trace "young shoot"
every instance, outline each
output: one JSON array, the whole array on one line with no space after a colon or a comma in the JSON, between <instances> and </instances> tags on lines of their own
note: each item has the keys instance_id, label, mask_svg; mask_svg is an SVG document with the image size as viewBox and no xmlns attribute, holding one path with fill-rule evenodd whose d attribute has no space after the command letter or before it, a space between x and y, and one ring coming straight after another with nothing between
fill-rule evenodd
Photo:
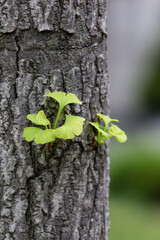
<instances>
[{"instance_id":1,"label":"young shoot","mask_svg":"<svg viewBox=\"0 0 160 240\"><path fill-rule=\"evenodd\" d=\"M47 118L43 110L40 111L36 114L31 114L27 115L27 119L31 121L33 123L37 125L44 126L45 128L46 129L42 129L37 127L28 127L24 128L23 137L27 141L29 142L35 140L33 141L37 144L45 144L50 142L54 142L56 138L67 139L72 139L80 135L83 129L83 124L85 120L83 117L66 115L65 114L66 118L65 123L61 126L57 128L56 127L62 111L64 107L68 104L74 103L79 104L81 105L82 103L77 97L75 94L71 93L66 94L65 92L50 92L44 95L45 96L50 97L57 101L59 104L59 108L55 122L52 129L52 127L50 122Z\"/></svg>"},{"instance_id":2,"label":"young shoot","mask_svg":"<svg viewBox=\"0 0 160 240\"><path fill-rule=\"evenodd\" d=\"M127 141L127 137L124 131L122 130L116 125L111 122L115 121L113 122L120 122L116 119L112 119L109 117L105 115L98 113L97 116L103 120L105 124L104 126L99 124L99 122L89 122L89 124L90 124L96 128L98 132L98 134L95 138L99 145L101 145L108 139L113 136L118 142L123 143ZM110 127L108 126L110 123Z\"/></svg>"}]
</instances>

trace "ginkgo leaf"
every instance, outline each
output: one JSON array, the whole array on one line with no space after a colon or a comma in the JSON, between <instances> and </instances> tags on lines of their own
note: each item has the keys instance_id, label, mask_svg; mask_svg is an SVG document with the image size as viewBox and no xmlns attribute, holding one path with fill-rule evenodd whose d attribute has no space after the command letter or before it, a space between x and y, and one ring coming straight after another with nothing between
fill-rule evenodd
<instances>
[{"instance_id":1,"label":"ginkgo leaf","mask_svg":"<svg viewBox=\"0 0 160 240\"><path fill-rule=\"evenodd\" d=\"M49 142L53 142L55 139L55 135L53 131L53 130L48 129L44 130L40 129L41 128L31 127L26 127L28 128L24 128L23 137L26 141L30 142L30 141L34 140L36 144L44 144Z\"/></svg>"},{"instance_id":2,"label":"ginkgo leaf","mask_svg":"<svg viewBox=\"0 0 160 240\"><path fill-rule=\"evenodd\" d=\"M68 104L73 103L83 104L82 103L77 97L75 94L71 93L66 94L65 92L48 92L50 93L43 95L46 96L50 97L54 99L59 103L60 107L60 109L64 109L62 108Z\"/></svg>"},{"instance_id":3,"label":"ginkgo leaf","mask_svg":"<svg viewBox=\"0 0 160 240\"><path fill-rule=\"evenodd\" d=\"M31 114L27 115L27 119L34 123L38 125L44 125L42 126L50 125L50 123L46 116L45 115L43 110L40 111L36 114Z\"/></svg>"},{"instance_id":4,"label":"ginkgo leaf","mask_svg":"<svg viewBox=\"0 0 160 240\"><path fill-rule=\"evenodd\" d=\"M31 122L36 124L39 125L43 125L41 124L40 124L36 117L38 115L36 114L28 114L27 117L27 119L31 121Z\"/></svg>"},{"instance_id":5,"label":"ginkgo leaf","mask_svg":"<svg viewBox=\"0 0 160 240\"><path fill-rule=\"evenodd\" d=\"M111 126L109 130L109 131L111 134L111 135L115 137L118 142L123 143L127 141L127 137L124 131L117 126L118 125L111 124Z\"/></svg>"},{"instance_id":6,"label":"ginkgo leaf","mask_svg":"<svg viewBox=\"0 0 160 240\"><path fill-rule=\"evenodd\" d=\"M36 134L44 132L43 131L43 130L39 128L35 127L26 127L25 129L24 127L23 138L25 138L25 140L29 142L33 140L35 138Z\"/></svg>"},{"instance_id":7,"label":"ginkgo leaf","mask_svg":"<svg viewBox=\"0 0 160 240\"><path fill-rule=\"evenodd\" d=\"M107 130L107 132L103 130L103 126L99 125L99 123L97 122L89 122L89 124L90 124L96 128L101 134L102 132L102 135L109 138L110 137L110 133L109 135Z\"/></svg>"},{"instance_id":8,"label":"ginkgo leaf","mask_svg":"<svg viewBox=\"0 0 160 240\"><path fill-rule=\"evenodd\" d=\"M119 122L119 121L115 119L111 119L111 118L102 114L98 113L97 116L99 116L105 122L105 126L100 125L98 122L90 122L88 123L95 127L98 131L98 136L96 137L97 141L99 144L103 144L104 142L104 141L113 136L117 139L116 140L120 142L121 143L125 142L127 139L127 137L124 131L119 128L118 126L110 122L114 121ZM107 127L109 123L111 123L111 127L110 128L108 127L107 129Z\"/></svg>"},{"instance_id":9,"label":"ginkgo leaf","mask_svg":"<svg viewBox=\"0 0 160 240\"><path fill-rule=\"evenodd\" d=\"M43 110L39 111L36 117L36 118L41 125L45 126L50 124L50 122L45 115Z\"/></svg>"},{"instance_id":10,"label":"ginkgo leaf","mask_svg":"<svg viewBox=\"0 0 160 240\"><path fill-rule=\"evenodd\" d=\"M108 116L98 113L97 116L99 116L102 120L103 118L103 120L105 124L105 128L107 128L108 124L113 121L120 122L116 119L112 119Z\"/></svg>"},{"instance_id":11,"label":"ginkgo leaf","mask_svg":"<svg viewBox=\"0 0 160 240\"><path fill-rule=\"evenodd\" d=\"M60 127L54 130L53 130L56 137L56 138L67 139L71 139L75 138L75 135L78 136L80 135L83 129L83 124L85 120L83 117L75 116L66 115L66 120L64 124Z\"/></svg>"},{"instance_id":12,"label":"ginkgo leaf","mask_svg":"<svg viewBox=\"0 0 160 240\"><path fill-rule=\"evenodd\" d=\"M54 130L49 129L45 129L41 134L40 132L35 136L35 140L34 140L36 144L43 144L51 142L54 142L56 137L55 136L54 132L52 131Z\"/></svg>"},{"instance_id":13,"label":"ginkgo leaf","mask_svg":"<svg viewBox=\"0 0 160 240\"><path fill-rule=\"evenodd\" d=\"M80 135L83 129L82 127L85 119L81 117L76 116L72 116L66 115L66 120L64 125L56 129L57 124L61 113L63 109L67 104L74 103L82 104L82 103L77 97L75 94L69 93L67 94L63 92L51 92L43 96L47 96L51 97L56 100L59 104L59 108L56 119L52 130L51 128L51 124L50 122L45 115L44 111L42 110L40 111L36 114L31 114L27 115L27 119L36 124L39 125L45 126L47 128L44 130L34 127L29 127L24 129L23 136L26 140L30 142L30 141L34 140L36 144L43 144L55 141L56 138L68 139L72 139L76 136ZM47 125L49 125L49 130L47 126Z\"/></svg>"}]
</instances>

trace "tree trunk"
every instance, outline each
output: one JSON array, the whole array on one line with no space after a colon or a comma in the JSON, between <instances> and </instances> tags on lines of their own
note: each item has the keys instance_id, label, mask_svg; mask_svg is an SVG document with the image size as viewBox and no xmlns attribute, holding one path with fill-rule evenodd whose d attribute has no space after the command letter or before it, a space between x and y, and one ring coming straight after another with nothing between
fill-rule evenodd
<instances>
[{"instance_id":1,"label":"tree trunk","mask_svg":"<svg viewBox=\"0 0 160 240\"><path fill-rule=\"evenodd\" d=\"M96 147L93 143L94 135L93 130L86 122L96 120L96 113L100 112L104 114L108 114L108 93L106 53L106 0L50 0L46 1L40 0L0 0L0 107L0 149L1 175L0 207L1 211L0 240L106 240L108 229L108 208L109 162L106 145ZM27 142L22 138L23 130L29 124L26 115L30 113L35 113L43 109L50 120L54 122L58 104L42 96L50 91L60 91L71 92L77 95L83 102L83 106L73 105L65 108L64 112L85 117L86 120L83 133L73 140L56 140L52 148Z\"/></svg>"}]
</instances>

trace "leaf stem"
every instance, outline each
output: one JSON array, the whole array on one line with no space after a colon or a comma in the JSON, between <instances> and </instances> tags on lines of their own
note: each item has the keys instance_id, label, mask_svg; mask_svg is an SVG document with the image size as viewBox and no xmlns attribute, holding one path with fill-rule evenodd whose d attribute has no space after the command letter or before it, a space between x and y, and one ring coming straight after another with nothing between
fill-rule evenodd
<instances>
[{"instance_id":1,"label":"leaf stem","mask_svg":"<svg viewBox=\"0 0 160 240\"><path fill-rule=\"evenodd\" d=\"M100 132L98 130L98 137L97 135L98 139L100 136Z\"/></svg>"},{"instance_id":2,"label":"leaf stem","mask_svg":"<svg viewBox=\"0 0 160 240\"><path fill-rule=\"evenodd\" d=\"M59 118L63 108L59 108L59 110L54 124L53 129L55 129L57 125Z\"/></svg>"}]
</instances>

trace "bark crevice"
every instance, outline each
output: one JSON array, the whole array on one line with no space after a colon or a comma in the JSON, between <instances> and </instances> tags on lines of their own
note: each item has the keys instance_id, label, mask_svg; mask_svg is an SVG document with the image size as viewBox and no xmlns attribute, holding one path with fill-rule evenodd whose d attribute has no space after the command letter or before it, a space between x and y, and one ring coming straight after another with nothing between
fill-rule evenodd
<instances>
[{"instance_id":1,"label":"bark crevice","mask_svg":"<svg viewBox=\"0 0 160 240\"><path fill-rule=\"evenodd\" d=\"M20 68L19 70L20 53L21 49L20 47L19 40L19 36L18 31L16 31L15 36L14 40L15 38L16 50L16 79L18 79L20 71L19 73ZM17 84L15 79L14 87L15 97L16 100L18 97L17 88Z\"/></svg>"},{"instance_id":2,"label":"bark crevice","mask_svg":"<svg viewBox=\"0 0 160 240\"><path fill-rule=\"evenodd\" d=\"M28 178L26 184L27 184L28 198L27 196L28 206L26 210L26 220L28 224L28 234L29 240L34 240L34 232L32 218L31 212L32 210L32 203L31 188L31 182L32 178Z\"/></svg>"}]
</instances>

